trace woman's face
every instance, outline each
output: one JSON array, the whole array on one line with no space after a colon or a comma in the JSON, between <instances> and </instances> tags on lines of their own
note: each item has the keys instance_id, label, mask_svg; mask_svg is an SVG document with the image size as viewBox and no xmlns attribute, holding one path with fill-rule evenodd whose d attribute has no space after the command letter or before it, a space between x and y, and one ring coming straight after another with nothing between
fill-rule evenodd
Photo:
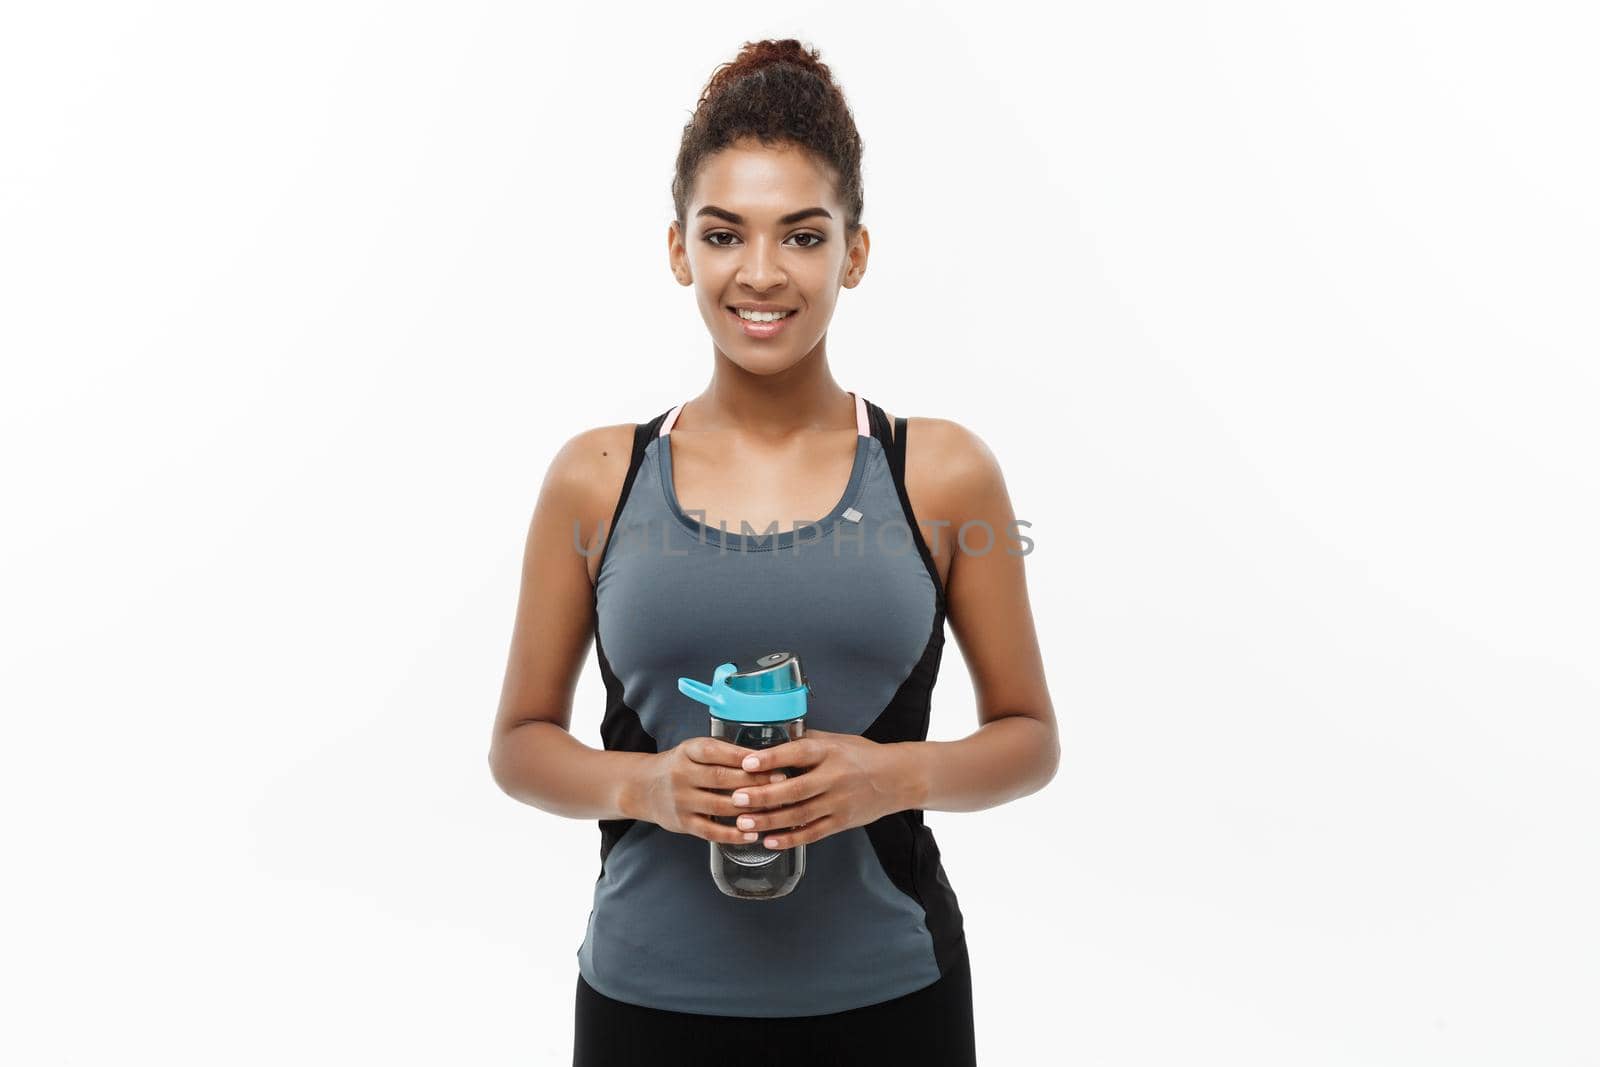
<instances>
[{"instance_id":1,"label":"woman's face","mask_svg":"<svg viewBox=\"0 0 1600 1067\"><path fill-rule=\"evenodd\" d=\"M707 158L696 175L686 213L687 233L680 233L675 220L669 229L669 253L673 272L682 285L694 285L699 309L719 352L751 373L770 374L789 368L817 348L827 332L840 287L854 288L864 273L869 242L864 226L846 248L843 211L830 170L807 152L791 146L769 148L746 139ZM776 323L743 322L733 308L753 304L789 312Z\"/></svg>"}]
</instances>

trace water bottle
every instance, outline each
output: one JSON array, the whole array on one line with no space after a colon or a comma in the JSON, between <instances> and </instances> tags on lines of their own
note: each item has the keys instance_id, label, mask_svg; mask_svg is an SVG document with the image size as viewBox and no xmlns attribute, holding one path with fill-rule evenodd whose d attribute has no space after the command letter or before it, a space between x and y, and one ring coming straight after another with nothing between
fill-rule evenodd
<instances>
[{"instance_id":1,"label":"water bottle","mask_svg":"<svg viewBox=\"0 0 1600 1067\"><path fill-rule=\"evenodd\" d=\"M742 672L731 662L716 666L710 686L691 678L679 677L679 691L710 708L710 735L744 748L763 749L803 737L808 693L814 691L803 677L799 656L787 651L777 651L758 657L753 668ZM767 849L762 838L748 844L710 843L710 869L714 882L723 893L741 899L758 900L775 899L791 892L805 871L805 844L778 850ZM737 816L713 816L718 823L735 826ZM791 778L800 772L794 768L779 768Z\"/></svg>"}]
</instances>

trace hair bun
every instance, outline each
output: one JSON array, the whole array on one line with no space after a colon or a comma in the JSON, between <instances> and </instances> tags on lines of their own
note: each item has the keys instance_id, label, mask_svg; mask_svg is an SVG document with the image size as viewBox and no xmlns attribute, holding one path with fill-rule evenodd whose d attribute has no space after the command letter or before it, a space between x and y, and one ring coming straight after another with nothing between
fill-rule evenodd
<instances>
[{"instance_id":1,"label":"hair bun","mask_svg":"<svg viewBox=\"0 0 1600 1067\"><path fill-rule=\"evenodd\" d=\"M766 145L791 144L804 149L831 168L836 178L838 196L846 216L843 223L847 236L859 230L863 203L861 168L863 144L844 96L818 51L793 38L746 41L734 59L717 67L703 89L695 111L683 130L672 189L676 220L684 228L691 186L702 163L710 156L744 138L753 138Z\"/></svg>"},{"instance_id":2,"label":"hair bun","mask_svg":"<svg viewBox=\"0 0 1600 1067\"><path fill-rule=\"evenodd\" d=\"M735 81L770 65L788 63L811 71L832 87L833 83L831 71L821 60L819 51L807 47L797 39L787 38L745 42L735 59L718 67L702 92L701 103L706 103Z\"/></svg>"}]
</instances>

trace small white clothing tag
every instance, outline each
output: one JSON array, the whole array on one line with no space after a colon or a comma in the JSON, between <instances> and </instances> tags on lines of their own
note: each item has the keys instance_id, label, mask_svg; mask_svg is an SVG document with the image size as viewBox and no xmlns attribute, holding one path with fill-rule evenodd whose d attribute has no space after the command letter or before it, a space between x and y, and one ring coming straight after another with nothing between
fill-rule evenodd
<instances>
[{"instance_id":1,"label":"small white clothing tag","mask_svg":"<svg viewBox=\"0 0 1600 1067\"><path fill-rule=\"evenodd\" d=\"M859 522L863 517L863 513L851 507L846 509L842 516L845 520L854 523Z\"/></svg>"}]
</instances>

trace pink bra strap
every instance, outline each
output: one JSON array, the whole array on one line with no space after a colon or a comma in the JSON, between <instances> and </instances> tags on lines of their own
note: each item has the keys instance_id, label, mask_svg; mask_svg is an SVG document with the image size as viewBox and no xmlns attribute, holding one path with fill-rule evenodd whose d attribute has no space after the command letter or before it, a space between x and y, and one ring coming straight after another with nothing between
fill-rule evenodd
<instances>
[{"instance_id":1,"label":"pink bra strap","mask_svg":"<svg viewBox=\"0 0 1600 1067\"><path fill-rule=\"evenodd\" d=\"M865 400L860 395L852 393L855 402L858 436L872 436L870 429L868 414ZM659 436L665 436L670 433L684 404L679 404L672 409L662 424Z\"/></svg>"}]
</instances>

